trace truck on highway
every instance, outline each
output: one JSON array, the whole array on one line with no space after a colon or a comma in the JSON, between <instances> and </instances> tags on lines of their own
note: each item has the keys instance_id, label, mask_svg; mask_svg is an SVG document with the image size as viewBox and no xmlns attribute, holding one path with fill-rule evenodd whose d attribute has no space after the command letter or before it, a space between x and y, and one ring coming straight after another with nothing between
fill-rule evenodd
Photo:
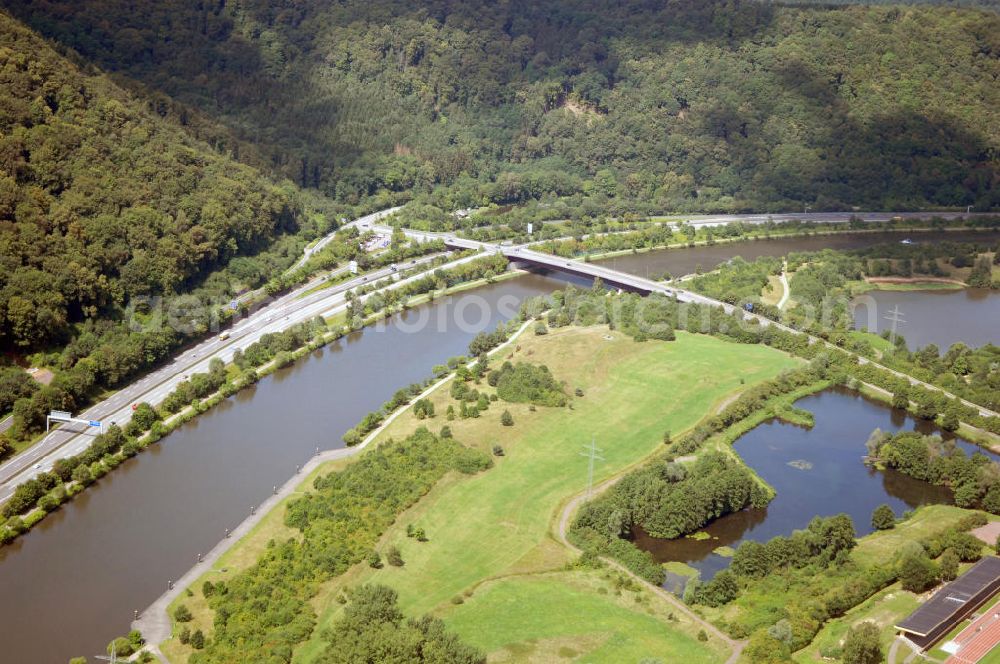
<instances>
[{"instance_id":1,"label":"truck on highway","mask_svg":"<svg viewBox=\"0 0 1000 664\"><path fill-rule=\"evenodd\" d=\"M224 332L218 335L220 336L218 337L220 341L224 341L230 338L230 333L228 332Z\"/></svg>"}]
</instances>

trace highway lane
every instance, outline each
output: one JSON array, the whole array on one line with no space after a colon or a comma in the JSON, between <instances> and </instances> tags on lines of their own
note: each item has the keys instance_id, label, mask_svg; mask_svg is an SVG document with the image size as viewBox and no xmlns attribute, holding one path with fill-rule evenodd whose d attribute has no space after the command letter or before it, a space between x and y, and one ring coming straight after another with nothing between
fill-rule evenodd
<instances>
[{"instance_id":1,"label":"highway lane","mask_svg":"<svg viewBox=\"0 0 1000 664\"><path fill-rule=\"evenodd\" d=\"M953 220L981 216L997 216L993 213L933 212L884 212L857 211L853 212L830 212L759 214L744 214L697 216L684 221L692 225L716 226L737 222L747 224L761 224L770 221L776 223L786 223L790 221L798 221L818 223L844 223L850 221L852 217L857 218L869 223L889 221L893 219L922 219L939 218L947 220ZM669 221L665 223L680 223L673 221Z\"/></svg>"},{"instance_id":2,"label":"highway lane","mask_svg":"<svg viewBox=\"0 0 1000 664\"><path fill-rule=\"evenodd\" d=\"M131 404L141 401L160 402L188 374L207 370L210 359L217 356L228 362L237 346L246 347L268 332L278 331L316 315L327 315L340 303L336 298L350 288L388 276L392 271L386 268L365 277L361 277L301 299L301 294L315 286L314 281L266 306L232 328L228 339L211 338L179 355L174 362L159 369L78 415L82 419L124 423L129 420ZM63 426L41 442L0 466L0 502L8 498L16 484L51 466L55 459L77 453L91 443L92 436ZM795 219L831 222L845 222L855 216L871 221L882 221L897 217L919 217L928 215L917 213L892 213L843 212L775 215L727 215L700 218L694 221L703 224L786 222ZM528 245L504 246L460 238L453 234L405 230L407 235L420 241L444 239L450 247L503 253L512 258L522 257L538 262L551 261L553 269L560 269L558 257L531 251ZM571 270L627 285L631 281L649 281L588 263L572 261ZM733 307L681 289L671 289L654 281L632 287L661 291L685 301L724 306L728 312ZM346 225L381 232L392 232L391 228L375 223L399 209L391 208L368 215ZM966 215L955 213L934 213L938 216L952 219ZM313 248L313 253L331 240L332 232Z\"/></svg>"},{"instance_id":3,"label":"highway lane","mask_svg":"<svg viewBox=\"0 0 1000 664\"><path fill-rule=\"evenodd\" d=\"M285 272L292 272L303 266L311 256L320 251L332 240L337 232L346 228L355 226L364 229L401 209L402 206L396 206L366 215L339 227L319 240L316 244L306 247L303 252L303 256Z\"/></svg>"},{"instance_id":4,"label":"highway lane","mask_svg":"<svg viewBox=\"0 0 1000 664\"><path fill-rule=\"evenodd\" d=\"M729 314L739 312L744 320L755 320L762 326L772 325L777 329L799 335L805 335L811 343L821 343L832 350L844 351L857 358L860 364L870 364L906 380L912 385L939 392L975 410L982 416L999 416L996 412L955 395L947 391L865 357L838 347L829 342L784 324L700 294L670 285L611 269L598 264L584 262L535 251L525 246L512 246L499 248L509 259L526 261L546 268L564 271L593 278L600 277L606 281L649 293L658 292L681 301L721 307Z\"/></svg>"},{"instance_id":5,"label":"highway lane","mask_svg":"<svg viewBox=\"0 0 1000 664\"><path fill-rule=\"evenodd\" d=\"M107 425L113 422L123 425L131 418L131 405L143 401L158 404L186 377L194 373L207 371L211 358L218 357L225 362L230 361L236 348L245 348L268 333L277 332L317 316L327 316L347 307L343 296L348 290L399 274L395 269L387 267L302 297L304 293L316 285L315 281L307 284L263 307L228 330L229 336L225 339L214 336L181 353L171 362L148 374L99 403L76 415L80 419L102 421ZM0 466L0 502L9 498L17 484L51 468L56 459L77 454L92 442L96 429L82 430L78 427L62 426L47 435L44 439ZM434 255L408 262L401 270L417 268L434 260ZM395 282L391 287L397 287L424 275L420 273ZM445 265L447 267L474 259L470 256Z\"/></svg>"}]
</instances>

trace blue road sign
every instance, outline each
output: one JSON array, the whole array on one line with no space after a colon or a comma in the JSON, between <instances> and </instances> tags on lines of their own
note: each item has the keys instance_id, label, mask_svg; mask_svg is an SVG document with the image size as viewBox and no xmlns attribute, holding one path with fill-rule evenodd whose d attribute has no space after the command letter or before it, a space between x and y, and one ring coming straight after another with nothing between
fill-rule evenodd
<instances>
[{"instance_id":1,"label":"blue road sign","mask_svg":"<svg viewBox=\"0 0 1000 664\"><path fill-rule=\"evenodd\" d=\"M238 309L238 301L233 299L230 303L230 308L234 311Z\"/></svg>"},{"instance_id":2,"label":"blue road sign","mask_svg":"<svg viewBox=\"0 0 1000 664\"><path fill-rule=\"evenodd\" d=\"M100 427L102 423L99 421L89 421L89 425L93 427Z\"/></svg>"}]
</instances>

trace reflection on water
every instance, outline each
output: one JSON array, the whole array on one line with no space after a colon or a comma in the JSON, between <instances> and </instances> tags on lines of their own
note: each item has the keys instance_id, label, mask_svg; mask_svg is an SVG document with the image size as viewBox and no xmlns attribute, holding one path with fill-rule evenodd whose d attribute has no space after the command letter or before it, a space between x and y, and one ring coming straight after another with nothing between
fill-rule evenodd
<instances>
[{"instance_id":1,"label":"reflection on water","mask_svg":"<svg viewBox=\"0 0 1000 664\"><path fill-rule=\"evenodd\" d=\"M758 240L665 250L615 257L600 261L603 265L644 277L652 275L659 276L666 270L676 277L694 273L699 270L709 271L737 255L750 262L761 257L771 257L784 256L791 252L821 250L826 248L844 250L857 249L888 242L898 242L905 234L890 232L854 233L845 232L836 234ZM995 232L975 231L958 231L954 232L926 232L912 235L921 242L935 242L945 240L957 242L991 242L1000 239L1000 234Z\"/></svg>"},{"instance_id":2,"label":"reflection on water","mask_svg":"<svg viewBox=\"0 0 1000 664\"><path fill-rule=\"evenodd\" d=\"M503 316L500 298L519 299L564 287L564 282L534 274L475 290L489 306L480 328L454 325L407 329L405 323L425 311L437 321L439 311L454 311L465 296L446 297L349 336L277 372L188 423L102 479L11 546L0 548L0 620L3 648L0 662L66 662L71 656L100 654L111 639L126 632L135 610L144 609L195 562L239 522L320 447L327 449L341 446L341 435L370 411L377 409L400 387L429 377L433 365L465 352L470 341L480 329L493 329ZM479 312L470 312L465 322L475 322Z\"/></svg>"},{"instance_id":3,"label":"reflection on water","mask_svg":"<svg viewBox=\"0 0 1000 664\"><path fill-rule=\"evenodd\" d=\"M502 297L515 300L564 287L567 281L585 287L588 281L555 273L556 279L531 274L415 308L362 332L356 332L244 390L127 462L44 521L26 537L0 551L0 606L4 661L65 662L70 656L100 653L111 638L127 631L133 610L144 608L164 590L168 579L176 579L255 506L291 475L317 447L338 447L341 434L404 385L427 378L433 365L464 352L475 333L511 315L498 306ZM848 235L768 241L651 253L614 260L617 267L642 274L647 263L651 272L690 273L699 263L706 268L736 255L752 257L827 246L861 246L878 240L871 234L852 239ZM747 533L766 532L777 506L759 514L733 515L732 543ZM859 429L857 444L860 451L871 427ZM750 461L749 446L742 441L739 449ZM484 299L487 308L481 308L469 295ZM464 323L440 325L445 318ZM60 629L52 629L54 614Z\"/></svg>"},{"instance_id":4,"label":"reflection on water","mask_svg":"<svg viewBox=\"0 0 1000 664\"><path fill-rule=\"evenodd\" d=\"M805 527L814 516L828 516L843 512L852 517L859 536L871 533L870 517L873 510L882 503L889 504L898 515L924 504L952 502L950 490L918 481L895 471L877 471L864 465L862 458L868 436L876 428L892 431L913 429L928 433L943 433L931 423L914 419L902 411L892 409L847 390L836 388L799 400L795 405L814 413L815 427L806 429L776 421L766 422L741 437L734 446L745 462L776 490L776 498L764 509L750 509L718 519L704 529L712 538L704 540L685 538L662 540L649 537L638 528L633 539L640 548L650 551L658 561L682 561L700 570L703 578L709 578L728 565L729 559L714 553L714 549L723 546L735 547L745 539L763 541ZM966 441L955 439L967 453L984 450Z\"/></svg>"},{"instance_id":5,"label":"reflection on water","mask_svg":"<svg viewBox=\"0 0 1000 664\"><path fill-rule=\"evenodd\" d=\"M937 345L942 353L955 343L962 342L971 347L1000 343L1000 291L972 288L952 290L900 291L872 291L855 299L854 324L857 329L866 328L870 331L880 333L891 328L891 323L885 316L897 306L904 322L898 324L898 331L906 340L908 349L914 350L932 343Z\"/></svg>"}]
</instances>

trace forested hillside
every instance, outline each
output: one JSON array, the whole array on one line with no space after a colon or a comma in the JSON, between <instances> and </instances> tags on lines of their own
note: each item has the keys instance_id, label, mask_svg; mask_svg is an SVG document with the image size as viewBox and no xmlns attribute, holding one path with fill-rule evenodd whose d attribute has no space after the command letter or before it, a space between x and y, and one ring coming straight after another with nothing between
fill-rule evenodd
<instances>
[{"instance_id":1,"label":"forested hillside","mask_svg":"<svg viewBox=\"0 0 1000 664\"><path fill-rule=\"evenodd\" d=\"M218 155L168 123L147 114L141 103L99 74L76 65L47 47L37 36L0 13L0 193L0 344L25 350L68 341L72 322L101 317L137 296L168 294L189 289L196 280L238 255L252 253L265 247L278 235L298 228L304 212L293 186L274 186L252 169Z\"/></svg>"},{"instance_id":2,"label":"forested hillside","mask_svg":"<svg viewBox=\"0 0 1000 664\"><path fill-rule=\"evenodd\" d=\"M994 208L1000 205L1000 17L991 11L933 6L784 6L740 0L641 2L603 0L469 1L346 0L335 3L270 0L195 2L172 0L10 0L11 10L46 35L104 66L198 108L205 119L199 126L221 148L345 201L355 202L382 189L427 193L443 209L491 200L505 204L551 193L586 196L594 208L609 211L796 209L961 207ZM188 122L182 107L163 103L161 112Z\"/></svg>"}]
</instances>

